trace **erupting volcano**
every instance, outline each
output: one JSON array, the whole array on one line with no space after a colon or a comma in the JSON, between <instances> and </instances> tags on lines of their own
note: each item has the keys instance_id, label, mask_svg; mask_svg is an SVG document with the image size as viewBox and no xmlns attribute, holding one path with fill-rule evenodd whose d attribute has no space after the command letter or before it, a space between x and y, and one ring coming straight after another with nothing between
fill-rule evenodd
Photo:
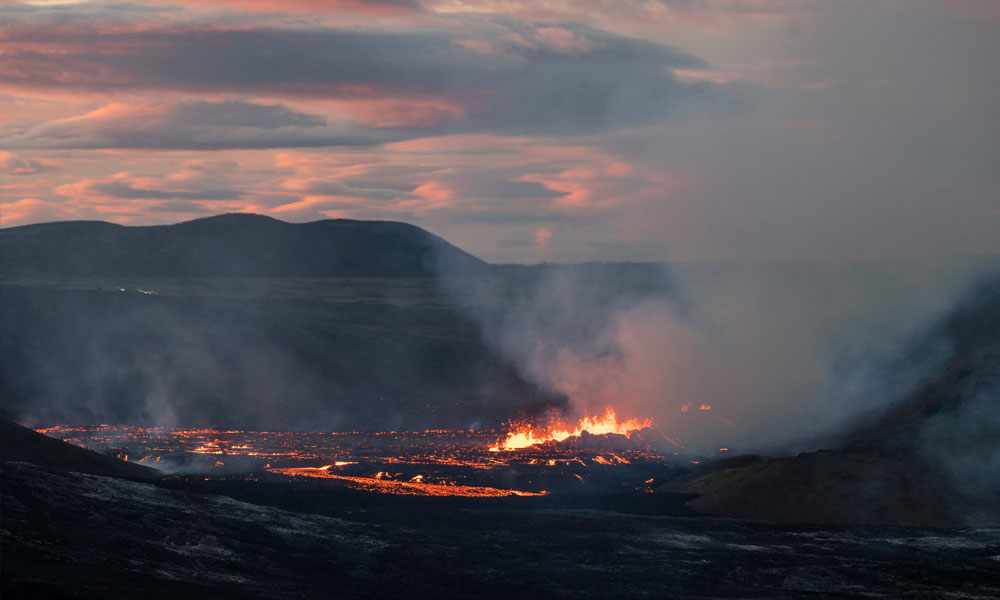
<instances>
[{"instance_id":1,"label":"erupting volcano","mask_svg":"<svg viewBox=\"0 0 1000 600\"><path fill-rule=\"evenodd\" d=\"M509 431L504 439L499 431L431 430L412 432L282 432L152 428L104 425L83 427L59 426L37 431L112 456L200 480L284 480L288 478L312 478L342 488L392 495L463 496L533 496L558 491L573 493L598 490L647 493L668 477L674 464L683 463L674 451L669 456L631 433L650 425L651 421L628 420L620 422L610 407L602 416L583 419L574 428L526 429Z\"/></svg>"},{"instance_id":2,"label":"erupting volcano","mask_svg":"<svg viewBox=\"0 0 1000 600\"><path fill-rule=\"evenodd\" d=\"M0 598L143 600L436 598L446 599L1000 598L1000 168L1000 78L989 64L1000 52L1000 0L562 0L0 0L0 579Z\"/></svg>"},{"instance_id":3,"label":"erupting volcano","mask_svg":"<svg viewBox=\"0 0 1000 600\"><path fill-rule=\"evenodd\" d=\"M584 431L594 435L616 434L630 437L633 432L652 426L652 419L639 420L635 418L619 421L615 410L609 406L602 415L584 417L574 426L568 426L561 422L557 422L545 428L537 428L529 424L525 424L513 427L504 440L490 447L490 451L497 452L503 450L515 450L549 442L561 442L572 437L579 437Z\"/></svg>"}]
</instances>

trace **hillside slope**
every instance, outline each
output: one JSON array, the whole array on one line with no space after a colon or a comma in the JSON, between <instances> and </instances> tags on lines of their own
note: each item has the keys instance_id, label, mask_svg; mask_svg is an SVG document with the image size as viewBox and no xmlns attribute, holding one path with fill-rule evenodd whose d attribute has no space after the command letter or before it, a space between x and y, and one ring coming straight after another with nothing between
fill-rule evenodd
<instances>
[{"instance_id":1,"label":"hillside slope","mask_svg":"<svg viewBox=\"0 0 1000 600\"><path fill-rule=\"evenodd\" d=\"M723 460L704 467L702 471L665 487L670 491L701 494L688 505L705 514L793 523L872 523L940 525L1000 523L1000 282L996 281L972 294L947 320L929 334L928 338L948 340L954 356L944 369L880 418L849 433L836 448L777 458L753 456Z\"/></svg>"},{"instance_id":2,"label":"hillside slope","mask_svg":"<svg viewBox=\"0 0 1000 600\"><path fill-rule=\"evenodd\" d=\"M156 469L126 462L54 439L4 419L0 419L0 461L29 462L48 469L64 470L97 475L141 479L155 479L160 475Z\"/></svg>"}]
</instances>

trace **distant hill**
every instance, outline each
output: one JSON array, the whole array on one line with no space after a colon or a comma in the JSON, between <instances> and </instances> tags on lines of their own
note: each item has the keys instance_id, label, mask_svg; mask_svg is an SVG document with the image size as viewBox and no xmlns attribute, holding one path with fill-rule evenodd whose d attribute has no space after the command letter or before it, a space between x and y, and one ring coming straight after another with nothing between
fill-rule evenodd
<instances>
[{"instance_id":1,"label":"distant hill","mask_svg":"<svg viewBox=\"0 0 1000 600\"><path fill-rule=\"evenodd\" d=\"M329 220L295 225L255 214L229 214L167 226L127 227L103 222L61 222L0 229L0 394L13 416L46 423L99 422L269 428L339 428L462 427L495 425L516 410L529 410L565 401L532 386L483 342L478 325L466 316L440 286L439 269L471 275L492 275L492 266L418 227L396 222Z\"/></svg>"},{"instance_id":2,"label":"distant hill","mask_svg":"<svg viewBox=\"0 0 1000 600\"><path fill-rule=\"evenodd\" d=\"M0 460L29 462L46 468L109 476L139 479L155 479L160 475L156 469L126 462L46 436L7 420L0 418Z\"/></svg>"},{"instance_id":3,"label":"distant hill","mask_svg":"<svg viewBox=\"0 0 1000 600\"><path fill-rule=\"evenodd\" d=\"M317 277L342 276L357 277L420 277L433 275L439 265L471 271L485 269L488 264L417 226L398 222L337 219L294 224L255 214L226 214L172 225L156 226L124 226L98 221L55 222L0 229L0 278L83 277Z\"/></svg>"}]
</instances>

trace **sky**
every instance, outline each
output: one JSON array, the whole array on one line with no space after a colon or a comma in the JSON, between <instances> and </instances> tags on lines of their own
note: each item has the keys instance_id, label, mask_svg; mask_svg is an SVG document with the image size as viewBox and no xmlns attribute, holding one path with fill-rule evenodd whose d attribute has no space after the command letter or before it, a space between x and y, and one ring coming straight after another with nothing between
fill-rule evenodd
<instances>
[{"instance_id":1,"label":"sky","mask_svg":"<svg viewBox=\"0 0 1000 600\"><path fill-rule=\"evenodd\" d=\"M118 2L0 2L0 225L7 227L54 220L97 219L132 225L165 224L228 212L255 212L294 222L339 218L399 220L417 224L492 262L636 261L863 261L1000 253L1000 3L993 0L560 0L532 2L513 0L191 0Z\"/></svg>"}]
</instances>

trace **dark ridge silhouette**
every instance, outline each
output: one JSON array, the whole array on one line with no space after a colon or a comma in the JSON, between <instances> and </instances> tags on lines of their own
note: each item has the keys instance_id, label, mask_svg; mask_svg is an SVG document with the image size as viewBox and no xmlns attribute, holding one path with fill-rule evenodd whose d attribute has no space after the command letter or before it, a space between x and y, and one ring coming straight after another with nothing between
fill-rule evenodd
<instances>
[{"instance_id":1,"label":"dark ridge silhouette","mask_svg":"<svg viewBox=\"0 0 1000 600\"><path fill-rule=\"evenodd\" d=\"M160 473L155 469L126 462L49 437L2 418L0 422L0 461L13 461L28 462L49 469L135 479L156 479Z\"/></svg>"},{"instance_id":2,"label":"dark ridge silhouette","mask_svg":"<svg viewBox=\"0 0 1000 600\"><path fill-rule=\"evenodd\" d=\"M399 222L337 219L295 224L256 214L227 214L170 225L156 226L124 226L98 221L74 221L28 225L0 230L0 278L74 277L285 277L308 276L392 277L421 277L434 275L439 267L474 272L487 268L488 264L419 227Z\"/></svg>"}]
</instances>

